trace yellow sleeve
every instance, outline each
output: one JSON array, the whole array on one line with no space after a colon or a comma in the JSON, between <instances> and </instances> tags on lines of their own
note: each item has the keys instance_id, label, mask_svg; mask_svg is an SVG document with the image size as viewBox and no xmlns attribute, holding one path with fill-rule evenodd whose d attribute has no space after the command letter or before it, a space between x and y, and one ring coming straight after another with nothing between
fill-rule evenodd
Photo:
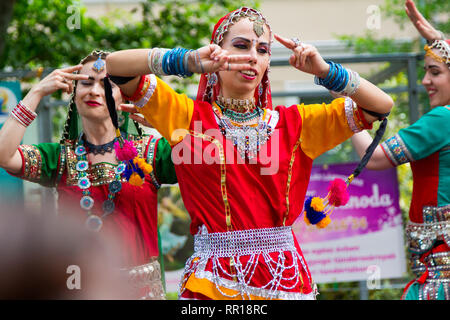
<instances>
[{"instance_id":1,"label":"yellow sleeve","mask_svg":"<svg viewBox=\"0 0 450 320\"><path fill-rule=\"evenodd\" d=\"M142 79L137 91L132 98L129 98L148 122L152 124L169 143L171 146L181 141L184 136L179 134L181 128L181 132L188 132L194 109L194 101L184 94L180 94L176 92L167 84L164 81L152 74L146 76Z\"/></svg>"},{"instance_id":2,"label":"yellow sleeve","mask_svg":"<svg viewBox=\"0 0 450 320\"><path fill-rule=\"evenodd\" d=\"M299 112L302 119L301 146L306 155L312 159L316 158L323 153L331 149L345 141L355 133L361 131L363 124L358 123L356 115L356 104L349 98L339 98L334 100L329 104L322 104L298 105Z\"/></svg>"}]
</instances>

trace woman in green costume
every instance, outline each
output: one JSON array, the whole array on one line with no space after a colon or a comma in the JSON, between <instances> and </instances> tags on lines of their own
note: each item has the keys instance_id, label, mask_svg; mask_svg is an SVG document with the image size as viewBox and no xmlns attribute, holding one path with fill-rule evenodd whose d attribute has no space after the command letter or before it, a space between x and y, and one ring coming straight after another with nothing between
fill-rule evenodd
<instances>
[{"instance_id":1,"label":"woman in green costume","mask_svg":"<svg viewBox=\"0 0 450 320\"><path fill-rule=\"evenodd\" d=\"M0 166L17 177L49 187L55 187L58 192L58 206L60 215L72 215L90 229L112 236L117 240L124 264L122 270L130 276L130 281L136 290L135 298L159 299L164 298L161 277L161 269L157 258L159 254L157 222L157 191L162 183L176 183L176 178L171 158L171 149L166 140L149 135L144 135L138 124L124 115L118 116L118 125L123 138L132 143L140 158L145 159L146 172L139 171L143 179L137 182L126 179L127 165L118 159L114 145L118 139L117 132L107 108L107 97L105 93L106 70L105 59L108 53L95 51L86 57L76 66L55 70L33 87L13 111L0 131ZM35 111L41 99L60 89L72 95L68 109L68 116L60 143L42 143L35 145L21 145L26 128L37 115ZM119 87L111 83L112 95L115 105L119 106L123 101Z\"/></svg>"}]
</instances>

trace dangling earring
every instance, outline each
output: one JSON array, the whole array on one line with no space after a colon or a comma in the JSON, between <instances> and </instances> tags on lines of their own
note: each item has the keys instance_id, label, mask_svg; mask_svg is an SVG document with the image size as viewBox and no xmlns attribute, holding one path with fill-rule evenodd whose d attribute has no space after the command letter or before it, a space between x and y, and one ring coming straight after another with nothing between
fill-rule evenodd
<instances>
[{"instance_id":1,"label":"dangling earring","mask_svg":"<svg viewBox=\"0 0 450 320\"><path fill-rule=\"evenodd\" d=\"M209 73L208 80L208 84L212 87L213 87L217 84L218 80L218 77L216 73L211 73L210 75Z\"/></svg>"}]
</instances>

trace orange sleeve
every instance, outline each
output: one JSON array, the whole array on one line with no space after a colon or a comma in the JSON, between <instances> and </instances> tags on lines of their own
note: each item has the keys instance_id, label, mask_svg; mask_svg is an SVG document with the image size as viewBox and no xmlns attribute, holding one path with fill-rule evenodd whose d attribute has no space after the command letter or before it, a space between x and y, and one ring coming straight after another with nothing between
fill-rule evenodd
<instances>
[{"instance_id":1,"label":"orange sleeve","mask_svg":"<svg viewBox=\"0 0 450 320\"><path fill-rule=\"evenodd\" d=\"M298 109L302 119L301 143L302 149L311 159L315 159L323 153L331 149L340 144L349 138L355 133L361 131L365 125L361 123L357 114L357 107L355 102L349 98L339 98L334 100L329 104L322 104L298 105Z\"/></svg>"},{"instance_id":2,"label":"orange sleeve","mask_svg":"<svg viewBox=\"0 0 450 320\"><path fill-rule=\"evenodd\" d=\"M174 145L183 139L177 129L181 129L188 132L194 109L194 101L184 94L180 94L176 92L167 84L164 81L152 74L144 77L138 87L137 91L131 98L125 97L133 102L139 111L145 118L149 122L154 126L169 143L170 145ZM174 132L178 133L175 138Z\"/></svg>"}]
</instances>

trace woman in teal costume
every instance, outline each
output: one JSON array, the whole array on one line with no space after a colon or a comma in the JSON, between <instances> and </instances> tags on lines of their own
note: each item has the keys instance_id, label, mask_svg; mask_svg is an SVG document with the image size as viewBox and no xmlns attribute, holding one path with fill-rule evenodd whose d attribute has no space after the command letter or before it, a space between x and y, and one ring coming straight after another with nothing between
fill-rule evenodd
<instances>
[{"instance_id":1,"label":"woman in teal costume","mask_svg":"<svg viewBox=\"0 0 450 320\"><path fill-rule=\"evenodd\" d=\"M411 268L416 276L405 288L402 299L413 300L450 300L450 141L450 40L445 40L443 35L432 27L416 8L413 1L409 0L406 3L406 13L422 36L427 40L424 68L426 72L422 82L429 95L431 110L410 126L402 129L395 135L378 146L367 166L369 169L382 170L410 162L413 175L413 191L409 214L409 221L406 227L406 235L411 256L410 262ZM352 141L358 154L362 156L364 149L372 140L368 133L362 132L352 137Z\"/></svg>"}]
</instances>

